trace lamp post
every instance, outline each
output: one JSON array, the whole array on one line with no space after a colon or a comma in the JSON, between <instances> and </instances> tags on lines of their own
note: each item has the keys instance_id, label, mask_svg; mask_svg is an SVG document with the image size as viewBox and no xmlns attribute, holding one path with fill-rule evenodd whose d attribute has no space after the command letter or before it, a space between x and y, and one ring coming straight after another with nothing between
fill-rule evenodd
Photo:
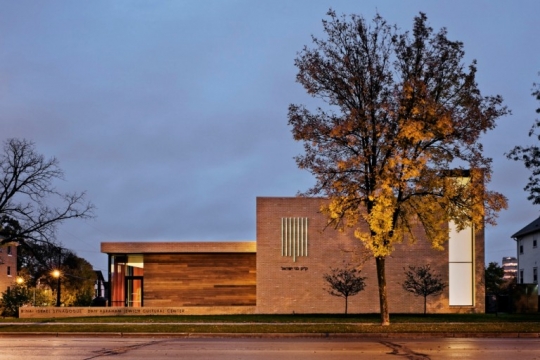
<instances>
[{"instance_id":1,"label":"lamp post","mask_svg":"<svg viewBox=\"0 0 540 360\"><path fill-rule=\"evenodd\" d=\"M61 303L61 282L60 278L61 276L61 272L57 269L52 272L52 276L56 278L57 278L57 296L56 307L60 307Z\"/></svg>"}]
</instances>

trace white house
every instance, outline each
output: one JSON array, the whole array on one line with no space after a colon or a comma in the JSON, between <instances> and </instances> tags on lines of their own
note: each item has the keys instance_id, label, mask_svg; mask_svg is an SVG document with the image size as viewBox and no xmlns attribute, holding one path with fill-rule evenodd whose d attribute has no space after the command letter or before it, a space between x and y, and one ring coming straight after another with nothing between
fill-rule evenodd
<instances>
[{"instance_id":1,"label":"white house","mask_svg":"<svg viewBox=\"0 0 540 360\"><path fill-rule=\"evenodd\" d=\"M516 242L517 247L518 269L517 280L519 284L538 284L538 270L540 263L540 249L539 245L540 235L540 217L535 220L511 236Z\"/></svg>"}]
</instances>

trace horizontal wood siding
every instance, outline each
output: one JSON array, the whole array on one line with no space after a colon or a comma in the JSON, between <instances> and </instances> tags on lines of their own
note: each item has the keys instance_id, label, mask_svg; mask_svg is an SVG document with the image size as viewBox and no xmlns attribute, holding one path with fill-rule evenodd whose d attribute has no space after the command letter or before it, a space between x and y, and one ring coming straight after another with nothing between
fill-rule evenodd
<instances>
[{"instance_id":1,"label":"horizontal wood siding","mask_svg":"<svg viewBox=\"0 0 540 360\"><path fill-rule=\"evenodd\" d=\"M256 306L256 253L188 253L186 254L144 254L144 305L157 307L164 306L168 307L181 306Z\"/></svg>"}]
</instances>

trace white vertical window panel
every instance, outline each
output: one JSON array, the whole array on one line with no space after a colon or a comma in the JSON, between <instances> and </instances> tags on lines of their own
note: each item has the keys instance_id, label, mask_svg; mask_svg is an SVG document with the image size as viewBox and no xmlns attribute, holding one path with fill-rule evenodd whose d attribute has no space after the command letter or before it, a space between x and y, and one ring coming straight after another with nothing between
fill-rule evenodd
<instances>
[{"instance_id":1,"label":"white vertical window panel","mask_svg":"<svg viewBox=\"0 0 540 360\"><path fill-rule=\"evenodd\" d=\"M450 263L449 268L449 304L455 306L470 306L474 305L473 299L474 295L473 286L474 288L473 275L473 267L472 263Z\"/></svg>"},{"instance_id":2,"label":"white vertical window panel","mask_svg":"<svg viewBox=\"0 0 540 360\"><path fill-rule=\"evenodd\" d=\"M472 228L468 227L459 232L458 233L457 228L454 222L449 222L449 229L450 232L449 237L449 262L473 262L473 239Z\"/></svg>"},{"instance_id":3,"label":"white vertical window panel","mask_svg":"<svg viewBox=\"0 0 540 360\"><path fill-rule=\"evenodd\" d=\"M472 227L467 227L461 231L457 232L457 227L454 222L449 222L449 306L474 306L474 289L475 285L474 274L474 236Z\"/></svg>"}]
</instances>

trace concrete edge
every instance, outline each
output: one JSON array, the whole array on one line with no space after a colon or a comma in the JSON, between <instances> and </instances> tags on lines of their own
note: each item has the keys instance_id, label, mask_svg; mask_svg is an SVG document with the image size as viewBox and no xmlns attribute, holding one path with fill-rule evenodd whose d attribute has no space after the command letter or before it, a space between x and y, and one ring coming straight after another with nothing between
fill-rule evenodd
<instances>
[{"instance_id":1,"label":"concrete edge","mask_svg":"<svg viewBox=\"0 0 540 360\"><path fill-rule=\"evenodd\" d=\"M289 338L348 338L352 339L357 338L540 338L540 333L433 333L132 333L110 332L19 332L17 333L0 333L0 338L29 337L85 337L108 338L139 338L143 337L152 338L188 338L192 339L215 338L272 338L276 339Z\"/></svg>"}]
</instances>

